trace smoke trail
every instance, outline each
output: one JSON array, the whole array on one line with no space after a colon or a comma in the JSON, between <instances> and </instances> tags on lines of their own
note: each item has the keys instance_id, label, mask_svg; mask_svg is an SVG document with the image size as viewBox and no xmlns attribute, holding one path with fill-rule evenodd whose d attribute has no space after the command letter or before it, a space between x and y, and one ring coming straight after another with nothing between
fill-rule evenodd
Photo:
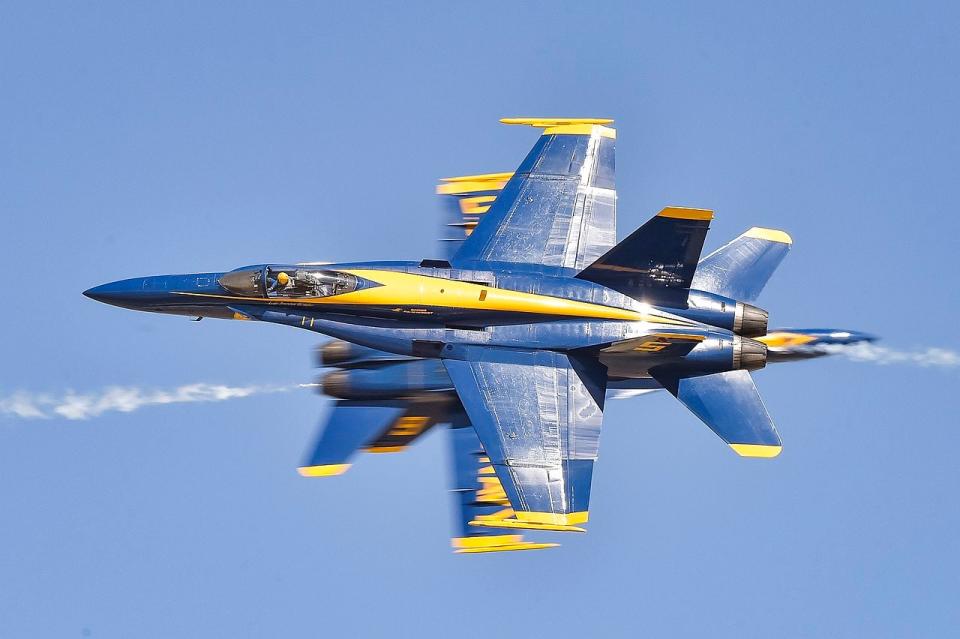
<instances>
[{"instance_id":1,"label":"smoke trail","mask_svg":"<svg viewBox=\"0 0 960 639\"><path fill-rule=\"evenodd\" d=\"M905 364L926 367L933 367L950 368L960 366L960 353L951 350L939 348L927 348L922 350L908 351L901 351L865 342L846 345L825 345L818 348L830 354L835 354L843 356L854 361L874 363L880 365L886 365Z\"/></svg>"},{"instance_id":2,"label":"smoke trail","mask_svg":"<svg viewBox=\"0 0 960 639\"><path fill-rule=\"evenodd\" d=\"M5 397L0 396L0 416L14 417L22 419L46 419L60 417L70 420L86 420L108 412L133 412L148 406L182 403L209 402L218 402L247 397L258 394L285 392L308 385L256 385L234 386L200 383L196 383L169 389L146 389L128 386L112 386L98 392L78 393L71 390L61 395L41 394L19 391Z\"/></svg>"}]
</instances>

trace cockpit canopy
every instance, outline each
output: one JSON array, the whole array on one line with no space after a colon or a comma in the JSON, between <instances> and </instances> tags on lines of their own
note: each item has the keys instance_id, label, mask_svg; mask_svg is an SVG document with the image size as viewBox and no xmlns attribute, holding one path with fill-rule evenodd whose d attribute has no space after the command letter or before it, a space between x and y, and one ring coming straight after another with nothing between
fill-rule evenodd
<instances>
[{"instance_id":1,"label":"cockpit canopy","mask_svg":"<svg viewBox=\"0 0 960 639\"><path fill-rule=\"evenodd\" d=\"M256 267L246 267L229 272L220 277L219 282L222 287L235 294L247 297L276 298L312 298L327 297L351 292L359 288L359 279L350 273L306 267L275 265L267 265Z\"/></svg>"}]
</instances>

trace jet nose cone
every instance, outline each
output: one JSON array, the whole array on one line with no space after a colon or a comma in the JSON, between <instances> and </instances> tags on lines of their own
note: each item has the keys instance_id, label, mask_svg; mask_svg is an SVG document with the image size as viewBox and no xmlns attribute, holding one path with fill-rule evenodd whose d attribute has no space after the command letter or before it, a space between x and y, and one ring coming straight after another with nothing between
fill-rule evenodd
<instances>
[{"instance_id":1,"label":"jet nose cone","mask_svg":"<svg viewBox=\"0 0 960 639\"><path fill-rule=\"evenodd\" d=\"M99 286L93 287L83 292L83 295L89 298L93 299L97 301L106 301L105 298L109 296L109 293L105 291L105 290L108 285L103 285Z\"/></svg>"},{"instance_id":2,"label":"jet nose cone","mask_svg":"<svg viewBox=\"0 0 960 639\"><path fill-rule=\"evenodd\" d=\"M108 304L128 308L137 308L143 289L143 278L136 278L108 283L91 288L82 293L87 297Z\"/></svg>"}]
</instances>

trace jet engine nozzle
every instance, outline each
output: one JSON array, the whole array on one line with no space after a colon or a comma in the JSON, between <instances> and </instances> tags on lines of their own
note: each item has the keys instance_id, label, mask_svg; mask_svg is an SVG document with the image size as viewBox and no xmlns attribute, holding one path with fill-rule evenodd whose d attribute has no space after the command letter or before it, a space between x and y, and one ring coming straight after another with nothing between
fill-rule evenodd
<instances>
[{"instance_id":1,"label":"jet engine nozzle","mask_svg":"<svg viewBox=\"0 0 960 639\"><path fill-rule=\"evenodd\" d=\"M733 346L733 369L756 370L765 367L767 360L767 346L759 341L739 336L735 336Z\"/></svg>"},{"instance_id":2,"label":"jet engine nozzle","mask_svg":"<svg viewBox=\"0 0 960 639\"><path fill-rule=\"evenodd\" d=\"M348 398L352 398L350 381L348 372L339 370L324 375L320 380L320 385L317 390L321 394L340 399Z\"/></svg>"},{"instance_id":3,"label":"jet engine nozzle","mask_svg":"<svg viewBox=\"0 0 960 639\"><path fill-rule=\"evenodd\" d=\"M356 349L350 342L336 339L320 345L316 349L316 355L317 365L322 367L335 365L346 362L354 358Z\"/></svg>"},{"instance_id":4,"label":"jet engine nozzle","mask_svg":"<svg viewBox=\"0 0 960 639\"><path fill-rule=\"evenodd\" d=\"M766 334L768 325L768 312L758 307L741 302L737 302L734 319L733 332L746 337L758 337Z\"/></svg>"}]
</instances>

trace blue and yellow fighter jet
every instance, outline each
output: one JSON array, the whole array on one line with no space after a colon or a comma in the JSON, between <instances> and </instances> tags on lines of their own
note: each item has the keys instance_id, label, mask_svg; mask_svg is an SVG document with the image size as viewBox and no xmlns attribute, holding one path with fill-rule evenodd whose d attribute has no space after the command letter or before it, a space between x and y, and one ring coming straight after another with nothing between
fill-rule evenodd
<instances>
[{"instance_id":1,"label":"blue and yellow fighter jet","mask_svg":"<svg viewBox=\"0 0 960 639\"><path fill-rule=\"evenodd\" d=\"M713 211L671 206L616 244L615 135L609 120L517 118L502 122L540 127L543 133L516 172L446 180L440 192L453 197L463 219L448 223L461 230L448 260L327 264L265 264L226 272L132 278L89 289L84 295L110 304L144 311L279 323L319 332L337 339L321 351L322 363L340 368L323 380L324 391L340 400L301 474L314 477L342 473L356 449L386 453L403 447L436 423L450 423L463 527L453 546L463 553L545 547L501 529L579 531L587 521L592 473L597 455L606 391L640 392L667 389L742 457L774 457L781 451L781 442L750 375L771 360L818 356L818 345L872 339L864 334L828 329L767 332L767 312L752 304L792 244L785 232L755 227L701 261L700 255Z\"/></svg>"}]
</instances>

